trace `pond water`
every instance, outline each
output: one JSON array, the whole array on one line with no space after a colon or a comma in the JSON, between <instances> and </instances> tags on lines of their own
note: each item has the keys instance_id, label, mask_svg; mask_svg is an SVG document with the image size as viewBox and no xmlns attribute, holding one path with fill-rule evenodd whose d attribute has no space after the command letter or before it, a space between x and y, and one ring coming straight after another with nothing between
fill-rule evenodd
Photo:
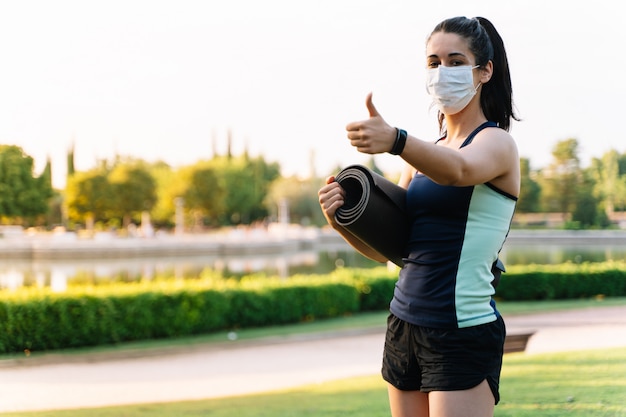
<instances>
[{"instance_id":1,"label":"pond water","mask_svg":"<svg viewBox=\"0 0 626 417\"><path fill-rule=\"evenodd\" d=\"M114 281L129 281L152 280L161 277L173 277L183 279L197 278L204 270L216 271L226 276L241 276L257 272L286 277L296 274L322 274L330 272L339 267L354 267L367 268L380 265L361 256L346 245L335 244L314 250L300 251L271 255L229 257L207 256L112 259L49 260L34 261L30 260L0 259L0 289L15 289L25 286L49 286L58 291L62 291L74 283L94 283ZM591 245L537 244L507 244L500 257L507 266L523 264L554 264L566 262L597 262L626 259L626 245L613 245L595 244Z\"/></svg>"},{"instance_id":2,"label":"pond water","mask_svg":"<svg viewBox=\"0 0 626 417\"><path fill-rule=\"evenodd\" d=\"M162 278L190 279L199 277L204 271L215 271L224 276L239 277L255 273L264 273L268 275L286 277L296 274L321 274L330 272L339 267L356 267L369 268L380 264L365 258L346 246L330 247L323 250L294 251L289 253L239 256L193 256L147 257L116 259L66 259L54 260L0 259L0 289L15 289L25 286L49 286L58 291L63 291L70 284L95 284L113 281L129 282Z\"/></svg>"},{"instance_id":3,"label":"pond water","mask_svg":"<svg viewBox=\"0 0 626 417\"><path fill-rule=\"evenodd\" d=\"M626 245L584 245L542 244L536 245L525 244L523 245L506 245L501 254L502 260L508 265L541 264L556 264L568 262L576 263L591 262L617 261L626 259Z\"/></svg>"}]
</instances>

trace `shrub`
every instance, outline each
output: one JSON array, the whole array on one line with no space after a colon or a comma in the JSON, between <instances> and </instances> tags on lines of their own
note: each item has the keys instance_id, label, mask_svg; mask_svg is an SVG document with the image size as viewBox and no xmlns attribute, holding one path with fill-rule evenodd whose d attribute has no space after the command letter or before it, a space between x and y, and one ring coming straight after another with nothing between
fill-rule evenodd
<instances>
[{"instance_id":1,"label":"shrub","mask_svg":"<svg viewBox=\"0 0 626 417\"><path fill-rule=\"evenodd\" d=\"M609 296L626 296L626 262L607 262L605 263L595 263L548 265L512 266L503 276L497 289L496 296L501 299L513 301L532 300L551 300L590 297L598 295Z\"/></svg>"},{"instance_id":2,"label":"shrub","mask_svg":"<svg viewBox=\"0 0 626 417\"><path fill-rule=\"evenodd\" d=\"M386 310L392 297L398 271L381 267L370 269L340 269L328 275L304 275L283 279L274 277L252 276L236 280L206 276L197 280L179 281L174 280L145 283L117 283L95 287L77 287L60 294L53 293L48 289L24 289L16 292L0 291L0 354L29 350L46 350L117 343L127 341L176 337L214 332L219 330L293 323L350 314L360 311ZM589 297L596 295L626 296L626 263L604 263L600 264L578 264L514 266L502 277L495 297L506 300L541 300Z\"/></svg>"},{"instance_id":3,"label":"shrub","mask_svg":"<svg viewBox=\"0 0 626 417\"><path fill-rule=\"evenodd\" d=\"M359 293L357 288L347 280L330 277L295 277L289 280L273 278L217 281L213 279L182 282L166 282L131 284L118 283L99 287L75 288L59 295L48 290L22 290L15 293L0 292L0 353L46 350L108 344L128 341L176 337L213 332L224 329L265 326L338 316L359 311Z\"/></svg>"}]
</instances>

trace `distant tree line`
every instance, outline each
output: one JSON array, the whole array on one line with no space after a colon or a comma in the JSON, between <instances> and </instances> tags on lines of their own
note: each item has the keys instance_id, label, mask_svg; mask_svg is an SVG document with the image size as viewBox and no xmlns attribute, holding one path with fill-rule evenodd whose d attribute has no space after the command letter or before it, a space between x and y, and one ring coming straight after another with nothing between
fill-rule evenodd
<instances>
[{"instance_id":1,"label":"distant tree line","mask_svg":"<svg viewBox=\"0 0 626 417\"><path fill-rule=\"evenodd\" d=\"M110 161L104 159L87 171L75 171L73 151L68 152L67 164L68 174L65 190L56 190L52 187L50 160L41 175L34 175L32 158L19 147L11 145L0 145L0 218L3 224L48 227L63 225L71 229L99 227L106 229L127 227L141 222L142 215L149 213L152 224L159 228L174 228L177 210L182 211L186 229L199 229L277 220L280 206L288 208L290 222L308 225L324 225L324 220L317 201L317 192L326 177L301 178L280 176L280 164L267 162L263 157L250 157L247 152L235 157L230 152L186 166L175 168L163 162L150 163L140 159L119 156ZM552 161L544 169L532 170L529 158L521 159L522 186L516 213L558 213L563 216L563 224L568 228L605 228L611 226L611 217L626 210L626 155L611 149L600 158L593 158L589 167L581 168L578 142L575 138L557 142L552 151ZM370 168L382 174L372 157L368 164ZM340 166L327 175L338 173Z\"/></svg>"},{"instance_id":2,"label":"distant tree line","mask_svg":"<svg viewBox=\"0 0 626 417\"><path fill-rule=\"evenodd\" d=\"M613 150L608 151L600 158L593 158L589 166L585 168L581 167L579 155L579 145L576 139L570 138L557 143L552 150L552 161L547 167L534 171L530 170L530 161L522 158L521 165L522 180L521 192L516 211L520 213L559 213L563 215L565 228L606 228L611 226L611 219L615 214L626 210L626 155Z\"/></svg>"},{"instance_id":3,"label":"distant tree line","mask_svg":"<svg viewBox=\"0 0 626 417\"><path fill-rule=\"evenodd\" d=\"M67 219L71 225L103 225L109 228L125 228L132 224L140 224L142 213L150 213L151 222L158 227L169 228L174 226L177 207L183 211L186 227L199 229L229 225L248 224L266 219L270 213L264 201L273 182L279 177L280 169L277 163L268 163L262 158L251 158L245 155L237 157L224 156L202 161L175 169L164 162L148 163L142 160L130 158L117 158L113 162L103 161L97 167L85 172L76 172L69 177L65 191L65 204L67 208Z\"/></svg>"}]
</instances>

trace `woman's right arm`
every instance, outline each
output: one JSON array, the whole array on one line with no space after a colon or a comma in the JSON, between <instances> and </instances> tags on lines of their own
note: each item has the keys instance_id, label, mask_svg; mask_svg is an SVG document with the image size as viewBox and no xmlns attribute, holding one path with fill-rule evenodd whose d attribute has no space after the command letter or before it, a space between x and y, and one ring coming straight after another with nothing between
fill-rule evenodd
<instances>
[{"instance_id":1,"label":"woman's right arm","mask_svg":"<svg viewBox=\"0 0 626 417\"><path fill-rule=\"evenodd\" d=\"M329 225L341 235L345 241L361 254L370 259L384 263L388 261L386 257L374 250L352 234L346 229L337 223L335 219L335 211L344 204L344 200L345 192L336 180L332 176L327 179L326 185L321 188L318 193L319 201L321 207L324 215Z\"/></svg>"}]
</instances>

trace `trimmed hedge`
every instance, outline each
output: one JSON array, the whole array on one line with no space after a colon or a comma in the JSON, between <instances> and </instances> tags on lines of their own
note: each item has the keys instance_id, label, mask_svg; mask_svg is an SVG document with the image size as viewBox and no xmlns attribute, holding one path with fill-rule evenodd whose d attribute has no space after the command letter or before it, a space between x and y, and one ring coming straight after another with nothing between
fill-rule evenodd
<instances>
[{"instance_id":1,"label":"trimmed hedge","mask_svg":"<svg viewBox=\"0 0 626 417\"><path fill-rule=\"evenodd\" d=\"M46 290L25 290L14 293L0 293L0 353L20 352L25 350L36 351L109 344L127 341L177 337L245 327L256 327L334 317L357 312L360 306L360 295L357 286L342 277L297 277L287 280L272 278L243 280L239 282L207 280L145 284L118 284L99 287L70 289L66 292L56 294Z\"/></svg>"},{"instance_id":2,"label":"trimmed hedge","mask_svg":"<svg viewBox=\"0 0 626 417\"><path fill-rule=\"evenodd\" d=\"M585 298L600 295L614 297L626 296L626 262L607 262L605 263L592 263L574 264L513 266L503 274L495 296L500 299L512 301L539 300L551 300Z\"/></svg>"},{"instance_id":3,"label":"trimmed hedge","mask_svg":"<svg viewBox=\"0 0 626 417\"><path fill-rule=\"evenodd\" d=\"M325 276L296 276L286 279L258 276L235 280L208 277L196 280L103 285L96 287L71 288L63 293L53 293L48 289L26 289L15 292L0 291L0 353L35 351L110 344L128 341L177 337L231 329L293 323L350 314L361 311L382 311L389 307L398 271L381 267L370 269L341 269ZM613 296L626 296L626 263L605 263L601 264L581 264L513 266L503 275L495 297L502 300L541 300L590 297L598 295Z\"/></svg>"}]
</instances>

